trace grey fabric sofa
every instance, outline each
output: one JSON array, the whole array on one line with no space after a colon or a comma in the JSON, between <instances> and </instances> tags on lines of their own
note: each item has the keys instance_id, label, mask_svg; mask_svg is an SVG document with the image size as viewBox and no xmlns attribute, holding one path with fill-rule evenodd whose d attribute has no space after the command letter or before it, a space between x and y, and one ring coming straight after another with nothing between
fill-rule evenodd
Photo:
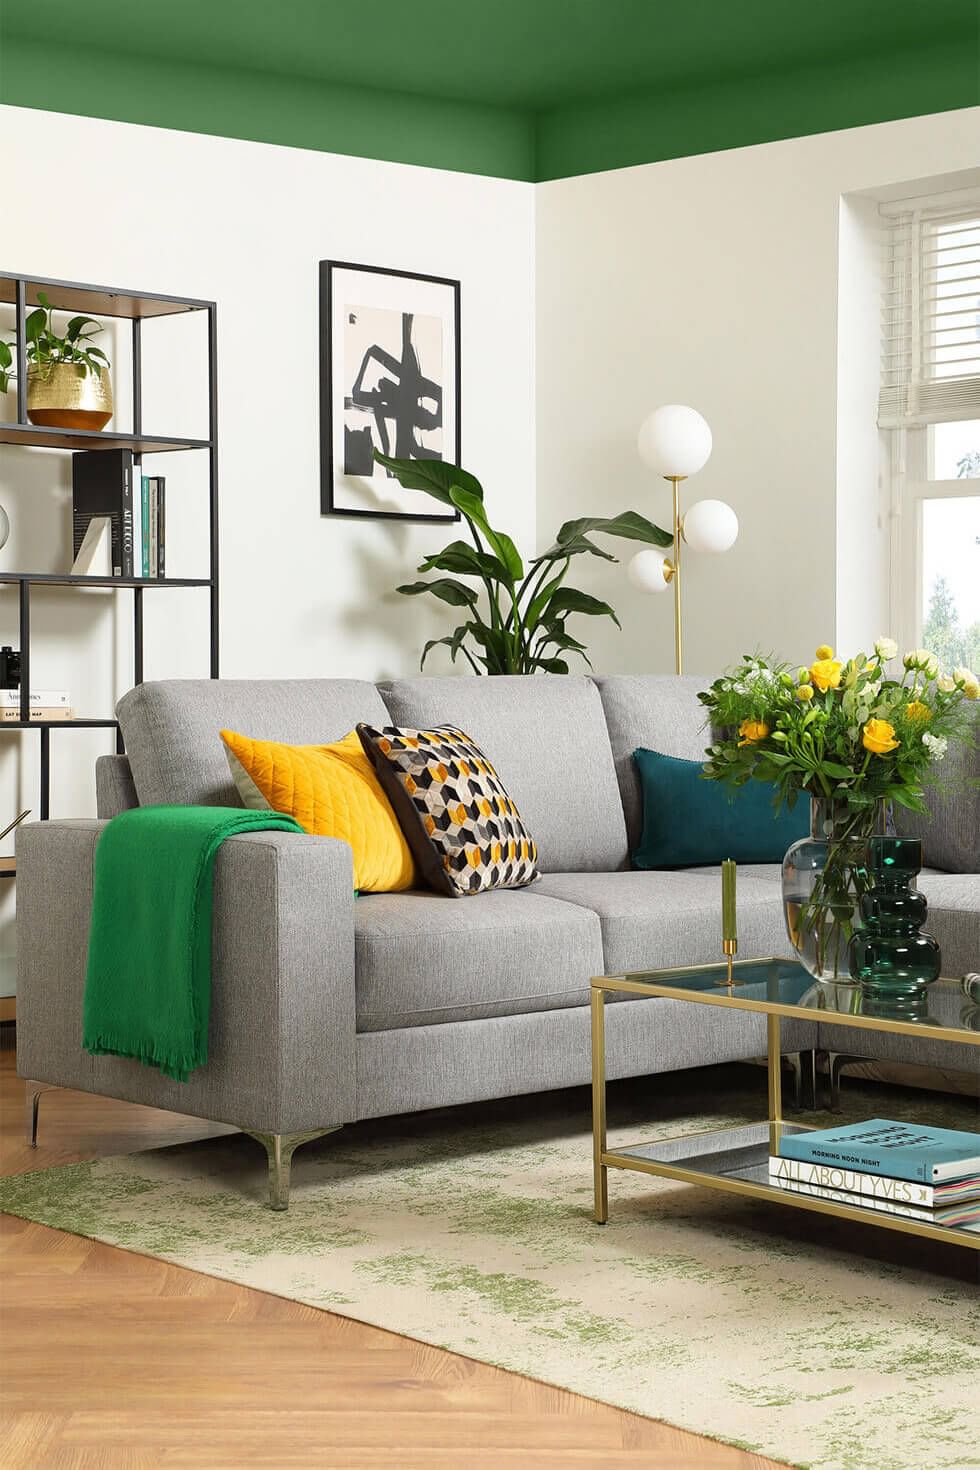
<instances>
[{"instance_id":1,"label":"grey fabric sofa","mask_svg":"<svg viewBox=\"0 0 980 1470\"><path fill-rule=\"evenodd\" d=\"M599 973L712 961L720 954L719 870L631 872L629 857L641 830L640 794L631 755L640 744L680 757L700 758L704 746L701 677L539 677L529 678L419 678L378 685L356 681L179 681L143 684L123 697L117 711L127 754L97 763L99 820L53 821L18 831L18 1067L22 1076L234 1124L262 1139L270 1151L275 1203L284 1205L289 1153L297 1138L364 1118L581 1084L590 1078L589 979ZM80 1035L94 852L104 821L134 803L239 804L218 733L225 726L262 738L311 743L340 739L359 721L419 725L456 722L487 749L537 841L542 878L530 888L453 901L429 892L353 896L351 850L338 840L275 832L238 836L223 844L215 869L213 997L208 1064L180 1085L134 1062L85 1054ZM656 999L611 1004L607 1020L607 1072L611 1079L759 1056L765 1049L764 1017ZM933 925L954 973L980 964L980 876L936 872L924 879ZM746 957L788 953L775 866L741 870L739 888L740 954ZM791 1052L819 1045L818 1025L784 1022L784 1047ZM905 1039L861 1033L861 1047L907 1058ZM949 1046L920 1047L917 1060L950 1065Z\"/></svg>"}]
</instances>

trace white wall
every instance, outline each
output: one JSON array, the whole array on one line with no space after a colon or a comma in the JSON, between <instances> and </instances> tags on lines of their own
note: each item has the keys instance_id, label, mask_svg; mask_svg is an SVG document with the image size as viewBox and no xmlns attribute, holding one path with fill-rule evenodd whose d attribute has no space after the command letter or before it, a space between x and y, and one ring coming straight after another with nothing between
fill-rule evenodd
<instances>
[{"instance_id":1,"label":"white wall","mask_svg":"<svg viewBox=\"0 0 980 1470\"><path fill-rule=\"evenodd\" d=\"M414 673L423 641L451 627L450 610L392 594L425 555L454 537L456 527L320 517L318 466L318 262L328 257L461 279L463 460L483 479L491 511L528 551L534 540L533 275L534 188L529 184L91 119L4 107L4 269L217 300L218 324L222 672L229 676L379 676ZM70 687L80 713L105 714L130 683L131 594L38 590L35 594L34 685ZM0 497L14 528L0 559L10 569L63 570L70 564L70 473L67 456L1 446ZM167 376L192 324L178 319L144 327L144 354L149 380L143 427L191 434L203 424L199 340L187 346L185 383ZM206 675L206 592L147 592L147 677ZM206 576L204 455L174 455L155 462L168 477L168 571ZM93 760L112 740L75 730L53 736L53 816L94 812ZM36 808L37 735L9 732L0 742L0 819L20 803ZM0 589L0 642L17 642L16 593ZM126 340L118 340L113 357L121 420L126 409ZM11 950L10 922L0 921L0 949Z\"/></svg>"},{"instance_id":2,"label":"white wall","mask_svg":"<svg viewBox=\"0 0 980 1470\"><path fill-rule=\"evenodd\" d=\"M838 454L838 245L856 249L853 221L839 222L841 196L975 166L980 158L980 108L546 183L537 192L537 513L540 538L569 516L634 508L669 524L668 486L652 480L635 453L636 430L648 411L664 402L691 403L705 415L714 430L714 453L706 469L684 489L684 504L708 496L729 500L739 515L742 530L736 548L721 559L687 555L685 573L686 668L703 673L758 647L801 659L819 642L875 636L884 585L873 416L857 444L851 414ZM626 631L604 626L593 635L597 667L631 671L672 669L670 599L645 597L627 584L622 568L595 561L576 575L580 584L614 603ZM871 355L864 364L843 363L842 387L867 396L878 366ZM863 574L865 537L875 565L857 600L844 595L838 615L838 537L843 587ZM844 284L850 290L862 267L855 259ZM845 289L844 310L855 305Z\"/></svg>"}]
</instances>

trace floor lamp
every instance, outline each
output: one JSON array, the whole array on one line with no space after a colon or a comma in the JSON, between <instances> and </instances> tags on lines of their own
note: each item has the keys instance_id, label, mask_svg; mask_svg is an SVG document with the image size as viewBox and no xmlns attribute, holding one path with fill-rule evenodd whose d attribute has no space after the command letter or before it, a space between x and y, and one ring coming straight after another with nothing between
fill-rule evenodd
<instances>
[{"instance_id":1,"label":"floor lamp","mask_svg":"<svg viewBox=\"0 0 980 1470\"><path fill-rule=\"evenodd\" d=\"M673 548L671 557L652 547L637 554L628 566L628 578L643 591L660 592L673 583L674 611L675 673L683 673L682 633L681 556L682 541L692 550L718 554L729 550L738 536L738 518L730 506L720 500L706 499L694 504L681 516L679 484L703 468L712 451L712 433L705 419L695 409L680 405L665 405L652 412L639 428L638 449L643 461L672 485L672 512Z\"/></svg>"}]
</instances>

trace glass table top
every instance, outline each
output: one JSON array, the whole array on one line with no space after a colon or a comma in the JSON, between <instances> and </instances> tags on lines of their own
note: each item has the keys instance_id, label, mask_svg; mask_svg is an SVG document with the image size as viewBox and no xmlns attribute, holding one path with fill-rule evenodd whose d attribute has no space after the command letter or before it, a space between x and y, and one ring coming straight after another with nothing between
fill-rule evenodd
<instances>
[{"instance_id":1,"label":"glass table top","mask_svg":"<svg viewBox=\"0 0 980 1470\"><path fill-rule=\"evenodd\" d=\"M775 958L735 961L731 986L728 982L727 963L633 972L593 979L592 988L731 1006L779 1015L806 1016L829 1023L931 1036L936 1039L955 1040L980 1046L980 998L967 992L964 981L940 978L911 1002L872 995L858 981L816 981L797 961Z\"/></svg>"}]
</instances>

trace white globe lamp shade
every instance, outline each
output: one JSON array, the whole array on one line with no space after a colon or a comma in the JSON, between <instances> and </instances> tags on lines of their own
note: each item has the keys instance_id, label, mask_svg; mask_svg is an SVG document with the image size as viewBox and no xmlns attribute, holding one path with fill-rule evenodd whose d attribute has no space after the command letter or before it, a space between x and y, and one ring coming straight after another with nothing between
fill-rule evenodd
<instances>
[{"instance_id":1,"label":"white globe lamp shade","mask_svg":"<svg viewBox=\"0 0 980 1470\"><path fill-rule=\"evenodd\" d=\"M692 505L683 517L683 539L693 550L708 553L723 553L730 549L737 539L739 527L737 515L732 508L722 501L714 499L705 499Z\"/></svg>"},{"instance_id":2,"label":"white globe lamp shade","mask_svg":"<svg viewBox=\"0 0 980 1470\"><path fill-rule=\"evenodd\" d=\"M648 548L635 555L628 564L627 573L628 580L642 592L663 592L668 585L667 574L667 558L664 552L654 548Z\"/></svg>"},{"instance_id":3,"label":"white globe lamp shade","mask_svg":"<svg viewBox=\"0 0 980 1470\"><path fill-rule=\"evenodd\" d=\"M681 405L664 405L652 412L644 421L639 431L638 446L640 456L648 466L663 477L686 477L697 473L709 459L712 448L712 433L705 419L695 409Z\"/></svg>"}]
</instances>

